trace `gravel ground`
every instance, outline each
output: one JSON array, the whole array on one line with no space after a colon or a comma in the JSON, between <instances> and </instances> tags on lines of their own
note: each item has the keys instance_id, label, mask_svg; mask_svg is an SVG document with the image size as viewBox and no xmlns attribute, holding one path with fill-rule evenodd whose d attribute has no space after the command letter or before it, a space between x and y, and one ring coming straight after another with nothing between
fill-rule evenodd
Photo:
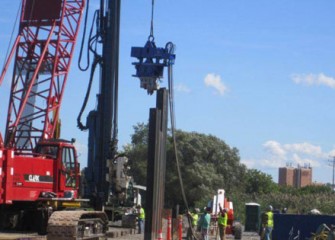
<instances>
[{"instance_id":1,"label":"gravel ground","mask_svg":"<svg viewBox=\"0 0 335 240\"><path fill-rule=\"evenodd\" d=\"M120 227L121 223L117 224L114 223L113 225L110 225L109 230L107 234L108 238L106 239L111 240L143 240L144 238L144 234L137 234L137 229L125 228ZM40 236L36 233L8 233L0 232L0 240L6 239L9 240L13 239L18 240L46 240L46 236ZM255 232L243 232L242 235L242 240L259 240L259 235ZM219 239L218 235L216 238L215 234L210 236L210 240L219 240ZM226 238L227 240L235 238L231 235L228 235ZM186 233L185 232L182 238L186 240ZM163 234L163 239L166 239L164 232ZM175 234L174 239L174 240L178 239L176 235Z\"/></svg>"},{"instance_id":2,"label":"gravel ground","mask_svg":"<svg viewBox=\"0 0 335 240\"><path fill-rule=\"evenodd\" d=\"M129 235L129 231L124 231L120 228L116 227L121 225L121 222L118 224L110 227L109 230L111 232L115 232L114 237L109 237L108 240L143 240L144 238L144 234L137 234L137 230L133 228ZM242 232L242 240L258 240L260 239L257 232ZM216 236L216 235L215 231L214 234L210 236L210 240L219 240L219 236ZM188 226L188 221L184 219L183 226L187 228ZM230 239L234 239L234 235L228 235L226 238L227 240ZM186 235L186 231L183 235L183 239L187 240ZM163 239L166 239L166 236L164 230L163 233ZM174 240L178 239L177 235L174 235ZM163 226L165 223L165 221L163 221ZM154 240L156 239L151 239Z\"/></svg>"},{"instance_id":3,"label":"gravel ground","mask_svg":"<svg viewBox=\"0 0 335 240\"><path fill-rule=\"evenodd\" d=\"M144 239L144 235L142 234L132 234L130 235L129 235L117 238L108 238L108 240L142 240ZM259 240L259 237L257 233L251 232L244 232L242 236L242 240ZM219 237L212 236L211 235L210 240L219 240ZM235 238L231 235L229 235L225 238L228 239L233 239ZM184 238L182 239L187 239L185 238Z\"/></svg>"},{"instance_id":4,"label":"gravel ground","mask_svg":"<svg viewBox=\"0 0 335 240\"><path fill-rule=\"evenodd\" d=\"M36 240L46 240L46 237L40 236L36 234L28 233L24 234L4 233L0 233L0 240L4 239L8 240L13 239L19 240L17 239L23 240L21 239L27 240L31 240L29 239ZM121 237L112 238L108 238L108 240L143 240L144 238L144 234L139 234L131 233L133 234L128 234ZM259 237L257 233L249 232L244 232L242 235L242 240L259 240ZM216 236L212 236L211 235L210 240L218 240L219 238L214 237ZM226 239L234 239L232 235L228 235ZM187 238L182 238L185 239Z\"/></svg>"}]
</instances>

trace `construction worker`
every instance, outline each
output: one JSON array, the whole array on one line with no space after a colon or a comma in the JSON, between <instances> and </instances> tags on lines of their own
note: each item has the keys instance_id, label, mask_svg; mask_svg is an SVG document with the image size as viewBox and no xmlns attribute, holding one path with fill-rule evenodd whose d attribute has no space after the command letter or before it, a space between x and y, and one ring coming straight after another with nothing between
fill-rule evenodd
<instances>
[{"instance_id":1,"label":"construction worker","mask_svg":"<svg viewBox=\"0 0 335 240\"><path fill-rule=\"evenodd\" d=\"M219 203L220 212L218 218L218 225L220 238L221 240L225 240L226 239L226 235L225 233L228 220L228 209L222 209L221 205Z\"/></svg>"},{"instance_id":2,"label":"construction worker","mask_svg":"<svg viewBox=\"0 0 335 240\"><path fill-rule=\"evenodd\" d=\"M195 209L194 213L190 213L189 211L190 216L192 220L192 227L195 231L198 223L200 210L199 208L195 208L194 211Z\"/></svg>"},{"instance_id":3,"label":"construction worker","mask_svg":"<svg viewBox=\"0 0 335 240\"><path fill-rule=\"evenodd\" d=\"M194 239L193 237L193 233L196 232L198 223L200 210L199 208L195 208L194 211L194 213L190 212L188 212L188 215L191 219L191 227L189 227L187 234L187 239Z\"/></svg>"},{"instance_id":4,"label":"construction worker","mask_svg":"<svg viewBox=\"0 0 335 240\"><path fill-rule=\"evenodd\" d=\"M211 218L210 211L211 213L211 208L209 207L207 207L204 213L200 218L198 224L201 230L202 240L209 240L209 236L208 235L210 226Z\"/></svg>"},{"instance_id":5,"label":"construction worker","mask_svg":"<svg viewBox=\"0 0 335 240\"><path fill-rule=\"evenodd\" d=\"M273 213L272 211L273 209L271 205L269 205L265 213L263 213L262 218L262 226L261 239L268 240L272 239L271 238L272 231L273 227Z\"/></svg>"},{"instance_id":6,"label":"construction worker","mask_svg":"<svg viewBox=\"0 0 335 240\"><path fill-rule=\"evenodd\" d=\"M145 212L143 208L142 208L140 204L135 208L137 208L137 212L138 216L137 215L138 227L138 234L141 234L143 229L144 232L144 228Z\"/></svg>"}]
</instances>

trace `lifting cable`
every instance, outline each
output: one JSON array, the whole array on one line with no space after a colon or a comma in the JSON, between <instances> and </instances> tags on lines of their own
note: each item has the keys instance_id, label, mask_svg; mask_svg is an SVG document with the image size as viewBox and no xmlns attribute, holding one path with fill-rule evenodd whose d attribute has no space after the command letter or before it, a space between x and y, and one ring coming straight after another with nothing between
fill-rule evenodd
<instances>
[{"instance_id":1,"label":"lifting cable","mask_svg":"<svg viewBox=\"0 0 335 240\"><path fill-rule=\"evenodd\" d=\"M178 175L182 196L182 198L186 207L187 211L188 212L189 212L189 208L184 188L178 155L177 152L177 144L175 130L176 129L175 124L174 98L173 83L173 74L172 67L174 59L166 59L164 65L165 63L168 67L168 79L169 103L170 109L169 107L170 112L171 128L173 143L173 147L175 156ZM154 0L152 0L151 20L150 33L148 40L150 42L154 42L154 7ZM165 52L169 53L173 53L174 51L174 45L172 42L168 42L165 46ZM191 217L187 213L189 225L192 231L193 239L197 239L193 232L192 225L192 221Z\"/></svg>"},{"instance_id":2,"label":"lifting cable","mask_svg":"<svg viewBox=\"0 0 335 240\"><path fill-rule=\"evenodd\" d=\"M174 108L173 77L172 64L168 62L168 80L169 94L170 116L172 134L174 151L176 160L177 169L179 182L180 184L182 195L183 201L188 211L189 209L188 204L185 193L180 168L179 160L177 152L177 146L175 132L175 115ZM154 36L153 32L154 28L154 0L152 0L151 19L150 34L148 38L149 41L154 41ZM174 52L174 45L172 42L168 42L165 47L165 48L169 53Z\"/></svg>"},{"instance_id":3,"label":"lifting cable","mask_svg":"<svg viewBox=\"0 0 335 240\"><path fill-rule=\"evenodd\" d=\"M173 81L173 74L172 65L174 65L168 61L170 60L167 60L168 70L168 80L169 96L170 114L171 128L173 143L174 152L175 156L178 175L182 196L185 205L187 210L187 212L189 212L189 208L184 188L184 186L181 173L179 160L177 152L177 144L175 132L175 121L174 102ZM147 40L153 42L154 40L154 32L153 34L154 26L154 0L152 0L151 22L150 30L150 34ZM174 45L172 42L168 42L165 47L166 51L170 53L174 52ZM191 229L193 238L197 239L193 232L192 225L192 220L188 213L187 215L188 217L188 222Z\"/></svg>"},{"instance_id":4,"label":"lifting cable","mask_svg":"<svg viewBox=\"0 0 335 240\"><path fill-rule=\"evenodd\" d=\"M174 100L173 81L173 77L172 64L168 64L168 79L169 99L170 113L171 129L173 144L174 152L175 156L178 175L178 177L180 185L182 197L187 210L187 212L189 212L189 208L188 203L185 192L184 187L182 176L180 168L180 164L177 152L178 152L177 145L176 137L175 130L176 132L175 119ZM194 233L192 226L192 220L188 213L187 214L187 215L189 226L192 232L193 239L197 239L197 238ZM173 43L169 42L168 41L165 48L170 52L174 51L174 47Z\"/></svg>"},{"instance_id":5,"label":"lifting cable","mask_svg":"<svg viewBox=\"0 0 335 240\"><path fill-rule=\"evenodd\" d=\"M181 173L180 168L179 160L177 152L177 147L175 131L175 117L174 106L173 80L172 72L172 68L171 64L168 68L169 88L169 97L170 113L171 117L170 118L171 123L171 127L173 142L174 151L176 160L178 176L181 189L182 197L187 210L189 210L188 203L186 197Z\"/></svg>"},{"instance_id":6,"label":"lifting cable","mask_svg":"<svg viewBox=\"0 0 335 240\"><path fill-rule=\"evenodd\" d=\"M7 49L6 55L5 56L5 60L4 62L2 71L4 71L5 66L6 62L8 59L9 52L10 47L14 34L15 29L17 24L17 22L19 18L20 10L23 6L22 2L21 4L20 2L18 9L15 21L13 27L9 43ZM19 70L17 76L20 76L22 73L24 65L27 63L28 59L29 58L25 58L21 66L22 66ZM26 21L30 22L32 18L32 12L33 14L35 0L33 0L32 5L32 7L30 11L28 20ZM30 62L27 68L28 69L30 69L31 63L32 62ZM19 34L21 34L20 30L20 26L19 29ZM13 45L12 48L14 47Z\"/></svg>"},{"instance_id":7,"label":"lifting cable","mask_svg":"<svg viewBox=\"0 0 335 240\"><path fill-rule=\"evenodd\" d=\"M151 17L150 33L149 38L150 41L154 41L153 28L154 28L153 23L154 25L153 21L154 17L154 0L152 0L152 4Z\"/></svg>"},{"instance_id":8,"label":"lifting cable","mask_svg":"<svg viewBox=\"0 0 335 240\"><path fill-rule=\"evenodd\" d=\"M10 48L10 46L13 40L14 32L17 24L18 18L19 20L19 15L21 7L21 3L19 3L19 5L16 16L12 30L9 43L8 42L7 52L6 50L5 60L3 65L2 70L4 70L6 62L7 59L9 54Z\"/></svg>"}]
</instances>

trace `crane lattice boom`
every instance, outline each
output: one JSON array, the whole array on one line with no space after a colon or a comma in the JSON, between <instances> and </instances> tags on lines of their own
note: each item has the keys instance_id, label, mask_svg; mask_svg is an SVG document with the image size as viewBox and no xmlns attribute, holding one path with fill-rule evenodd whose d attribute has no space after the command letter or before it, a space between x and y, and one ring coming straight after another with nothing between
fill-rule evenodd
<instances>
[{"instance_id":1,"label":"crane lattice boom","mask_svg":"<svg viewBox=\"0 0 335 240\"><path fill-rule=\"evenodd\" d=\"M22 6L18 36L17 36L0 78L0 85L3 80L13 57L15 58L14 62L11 91L8 110L6 132L4 141L6 147L13 147L19 152L31 152L39 140L54 138L57 126L60 108L72 57L76 38L78 33L80 20L84 6L84 0L55 0L51 1L41 0L22 0Z\"/></svg>"}]
</instances>

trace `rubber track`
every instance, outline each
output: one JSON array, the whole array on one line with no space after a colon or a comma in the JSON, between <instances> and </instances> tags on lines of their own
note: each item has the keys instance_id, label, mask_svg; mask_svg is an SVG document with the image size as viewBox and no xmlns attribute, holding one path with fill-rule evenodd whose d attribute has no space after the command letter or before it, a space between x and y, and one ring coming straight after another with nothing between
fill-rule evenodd
<instances>
[{"instance_id":1,"label":"rubber track","mask_svg":"<svg viewBox=\"0 0 335 240\"><path fill-rule=\"evenodd\" d=\"M47 234L47 240L66 240L83 239L78 237L78 221L81 219L100 218L107 226L108 222L107 216L104 212L92 211L55 211L51 216L48 221ZM92 236L92 240L97 238L97 236ZM104 233L106 233L107 227L104 229ZM88 237L84 239L89 239Z\"/></svg>"}]
</instances>

